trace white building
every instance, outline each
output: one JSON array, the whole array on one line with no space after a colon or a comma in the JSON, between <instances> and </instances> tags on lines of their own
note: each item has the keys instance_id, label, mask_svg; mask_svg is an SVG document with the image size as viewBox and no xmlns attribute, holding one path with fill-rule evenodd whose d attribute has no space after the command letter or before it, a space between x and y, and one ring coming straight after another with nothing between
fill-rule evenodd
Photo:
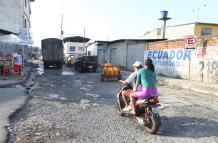
<instances>
[{"instance_id":1,"label":"white building","mask_svg":"<svg viewBox=\"0 0 218 143\"><path fill-rule=\"evenodd\" d=\"M31 8L31 2L34 2L34 0L0 0L0 35L11 34L9 33L19 34L29 39L31 38L30 31L31 24L30 20Z\"/></svg>"},{"instance_id":2,"label":"white building","mask_svg":"<svg viewBox=\"0 0 218 143\"><path fill-rule=\"evenodd\" d=\"M74 36L72 37L66 37L63 39L64 45L64 55L65 57L72 56L76 56L74 57L85 55L86 52L87 54L87 50L88 49L84 48L88 46L88 43L87 42L91 39L79 36Z\"/></svg>"},{"instance_id":3,"label":"white building","mask_svg":"<svg viewBox=\"0 0 218 143\"><path fill-rule=\"evenodd\" d=\"M97 56L97 52L98 42L93 42L95 43L90 44L87 48L88 55L95 56Z\"/></svg>"}]
</instances>

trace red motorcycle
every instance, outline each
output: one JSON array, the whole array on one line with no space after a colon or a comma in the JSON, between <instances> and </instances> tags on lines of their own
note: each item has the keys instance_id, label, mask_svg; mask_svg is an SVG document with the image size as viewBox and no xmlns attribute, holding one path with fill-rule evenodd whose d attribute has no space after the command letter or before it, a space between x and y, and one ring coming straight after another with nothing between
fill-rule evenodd
<instances>
[{"instance_id":1,"label":"red motorcycle","mask_svg":"<svg viewBox=\"0 0 218 143\"><path fill-rule=\"evenodd\" d=\"M145 99L138 99L136 103L136 113L138 113L134 116L140 124L142 124L144 128L145 128L147 132L152 134L156 134L161 124L161 119L159 114L158 107L162 105L159 104L159 100L157 97L151 96L149 98ZM121 93L122 91L128 89L132 89L132 86L128 84L126 85L120 89L116 96L116 104L115 109L116 107L116 113L121 116L128 116L130 115L129 111L123 110L125 106Z\"/></svg>"}]
</instances>

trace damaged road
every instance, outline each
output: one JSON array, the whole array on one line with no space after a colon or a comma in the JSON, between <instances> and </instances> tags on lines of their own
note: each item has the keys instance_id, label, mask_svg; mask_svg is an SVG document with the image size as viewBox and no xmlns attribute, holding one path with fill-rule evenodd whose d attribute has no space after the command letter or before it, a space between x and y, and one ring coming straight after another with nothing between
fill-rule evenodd
<instances>
[{"instance_id":1,"label":"damaged road","mask_svg":"<svg viewBox=\"0 0 218 143\"><path fill-rule=\"evenodd\" d=\"M30 98L22 110L15 115L11 120L11 125L7 127L9 134L8 143L46 142L57 143L55 142L68 143L74 142L77 143L109 142L118 143L134 143L155 142L159 143L166 142L172 143L173 142L188 142L205 143L218 142L218 112L217 108L218 102L218 98L214 96L207 96L193 92L179 89L174 89L164 86L158 87L162 106L159 113L162 117L162 125L157 135L150 135L139 125L131 118L121 117L115 114L114 106L115 94L122 85L120 83L112 81L100 82L100 70L96 73L79 73L69 68L61 70L47 70L36 78L34 86L29 93Z\"/></svg>"}]
</instances>

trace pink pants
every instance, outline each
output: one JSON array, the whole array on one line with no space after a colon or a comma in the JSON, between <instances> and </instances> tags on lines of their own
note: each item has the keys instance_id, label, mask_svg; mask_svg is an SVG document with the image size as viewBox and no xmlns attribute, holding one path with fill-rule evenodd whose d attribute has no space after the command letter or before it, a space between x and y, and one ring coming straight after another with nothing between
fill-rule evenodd
<instances>
[{"instance_id":1,"label":"pink pants","mask_svg":"<svg viewBox=\"0 0 218 143\"><path fill-rule=\"evenodd\" d=\"M134 93L134 97L137 98L141 98L145 99L152 95L155 96L157 95L157 88L155 87L153 88L142 88L142 90L138 90L135 92Z\"/></svg>"}]
</instances>

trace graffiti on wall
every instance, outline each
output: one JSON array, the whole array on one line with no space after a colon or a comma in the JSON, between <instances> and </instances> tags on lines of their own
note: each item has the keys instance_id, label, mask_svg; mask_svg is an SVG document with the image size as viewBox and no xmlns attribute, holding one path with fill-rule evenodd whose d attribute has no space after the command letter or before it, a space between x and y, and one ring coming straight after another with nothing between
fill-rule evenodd
<instances>
[{"instance_id":1,"label":"graffiti on wall","mask_svg":"<svg viewBox=\"0 0 218 143\"><path fill-rule=\"evenodd\" d=\"M147 51L146 56L147 58L151 58L152 59L155 66L156 72L159 74L166 76L181 78L181 76L182 76L188 72L189 72L188 67L189 69L189 63L191 60L191 51L182 49L167 49L163 50L159 50ZM188 77L183 76L186 78Z\"/></svg>"},{"instance_id":2,"label":"graffiti on wall","mask_svg":"<svg viewBox=\"0 0 218 143\"><path fill-rule=\"evenodd\" d=\"M201 61L199 62L200 70L200 71L204 71L202 70L207 69L207 72L211 74L215 74L214 73L216 74L218 71L218 61Z\"/></svg>"}]
</instances>

